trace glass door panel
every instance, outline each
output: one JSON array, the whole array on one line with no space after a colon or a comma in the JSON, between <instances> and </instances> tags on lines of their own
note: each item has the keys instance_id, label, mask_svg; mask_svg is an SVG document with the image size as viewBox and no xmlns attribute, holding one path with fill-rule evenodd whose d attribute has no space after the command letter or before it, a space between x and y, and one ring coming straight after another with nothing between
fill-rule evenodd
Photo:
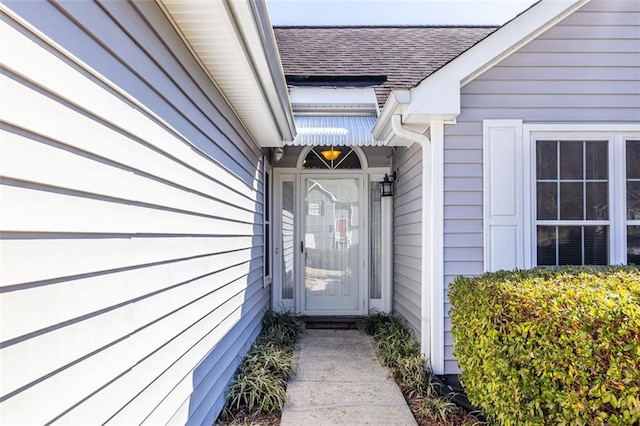
<instances>
[{"instance_id":1,"label":"glass door panel","mask_svg":"<svg viewBox=\"0 0 640 426\"><path fill-rule=\"evenodd\" d=\"M360 220L360 201L359 178L305 178L304 191L304 257L303 261L305 294L304 304L306 312L311 313L315 311L325 314L356 313L360 311L360 241L361 237Z\"/></svg>"},{"instance_id":2,"label":"glass door panel","mask_svg":"<svg viewBox=\"0 0 640 426\"><path fill-rule=\"evenodd\" d=\"M282 202L280 207L281 213L281 219L282 259L281 271L282 279L281 299L293 299L294 293L294 255L295 251L294 244L294 229L295 224L294 207L294 182L288 181L282 182L281 194Z\"/></svg>"}]
</instances>

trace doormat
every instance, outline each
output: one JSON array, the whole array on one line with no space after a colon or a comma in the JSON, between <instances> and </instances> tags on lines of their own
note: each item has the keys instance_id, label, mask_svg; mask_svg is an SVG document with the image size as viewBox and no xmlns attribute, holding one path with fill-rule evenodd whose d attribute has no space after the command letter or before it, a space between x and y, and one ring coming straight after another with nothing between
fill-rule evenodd
<instances>
[{"instance_id":1,"label":"doormat","mask_svg":"<svg viewBox=\"0 0 640 426\"><path fill-rule=\"evenodd\" d=\"M356 323L352 322L306 322L306 329L326 329L349 330L353 330L357 329Z\"/></svg>"}]
</instances>

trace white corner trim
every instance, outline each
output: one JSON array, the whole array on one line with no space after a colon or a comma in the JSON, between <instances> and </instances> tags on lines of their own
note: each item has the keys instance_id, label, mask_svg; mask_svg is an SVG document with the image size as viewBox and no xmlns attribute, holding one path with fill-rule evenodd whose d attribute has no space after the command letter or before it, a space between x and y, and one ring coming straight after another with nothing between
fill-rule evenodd
<instances>
[{"instance_id":1,"label":"white corner trim","mask_svg":"<svg viewBox=\"0 0 640 426\"><path fill-rule=\"evenodd\" d=\"M431 340L431 360L433 374L445 374L444 309L444 238L443 231L444 225L444 121L431 121L430 126L431 150L431 245L431 287L432 291L431 300L432 327Z\"/></svg>"}]
</instances>

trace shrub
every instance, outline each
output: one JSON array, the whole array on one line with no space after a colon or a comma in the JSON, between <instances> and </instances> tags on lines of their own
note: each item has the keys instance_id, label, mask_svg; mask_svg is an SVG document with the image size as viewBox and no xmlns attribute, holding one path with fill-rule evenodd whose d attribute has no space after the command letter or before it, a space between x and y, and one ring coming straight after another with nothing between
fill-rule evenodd
<instances>
[{"instance_id":1,"label":"shrub","mask_svg":"<svg viewBox=\"0 0 640 426\"><path fill-rule=\"evenodd\" d=\"M392 371L392 375L402 391L410 398L425 396L430 397L436 396L434 385L431 381L432 377L431 372L422 355L411 355L405 358L400 358L397 362L397 366Z\"/></svg>"},{"instance_id":2,"label":"shrub","mask_svg":"<svg viewBox=\"0 0 640 426\"><path fill-rule=\"evenodd\" d=\"M265 342L287 350L292 352L295 347L299 334L303 328L303 324L294 313L288 311L282 312L276 312L268 309L263 318L263 329L257 340L257 344L261 344Z\"/></svg>"},{"instance_id":3,"label":"shrub","mask_svg":"<svg viewBox=\"0 0 640 426\"><path fill-rule=\"evenodd\" d=\"M369 314L358 321L358 327L370 335L375 335L380 327L384 324L389 323L392 319L391 314L387 314L374 309L369 312Z\"/></svg>"},{"instance_id":4,"label":"shrub","mask_svg":"<svg viewBox=\"0 0 640 426\"><path fill-rule=\"evenodd\" d=\"M476 278L457 278L450 288L452 330L455 354L462 369L461 380L471 402L483 408L488 417L502 424L631 424L640 422L640 276L638 267L616 267L552 268L487 274Z\"/></svg>"},{"instance_id":5,"label":"shrub","mask_svg":"<svg viewBox=\"0 0 640 426\"><path fill-rule=\"evenodd\" d=\"M420 351L420 347L412 331L401 317L372 310L369 315L358 321L359 328L372 335L374 339L378 358L381 363L389 368L391 374L402 391L411 409L419 424L462 425L479 425L479 421L472 416L465 413L447 397L440 397L436 391L436 385L431 370Z\"/></svg>"},{"instance_id":6,"label":"shrub","mask_svg":"<svg viewBox=\"0 0 640 426\"><path fill-rule=\"evenodd\" d=\"M420 417L439 422L439 424L445 424L449 423L449 419L455 415L458 414L459 410L457 406L447 398L420 397L417 412Z\"/></svg>"},{"instance_id":7,"label":"shrub","mask_svg":"<svg viewBox=\"0 0 640 426\"><path fill-rule=\"evenodd\" d=\"M256 341L241 363L235 380L228 389L225 412L232 417L231 413L235 410L243 410L267 412L276 412L281 411L285 401L287 380L294 371L293 353L299 334L303 328L303 323L292 312L277 312L269 310L264 314L262 323L263 328Z\"/></svg>"}]
</instances>

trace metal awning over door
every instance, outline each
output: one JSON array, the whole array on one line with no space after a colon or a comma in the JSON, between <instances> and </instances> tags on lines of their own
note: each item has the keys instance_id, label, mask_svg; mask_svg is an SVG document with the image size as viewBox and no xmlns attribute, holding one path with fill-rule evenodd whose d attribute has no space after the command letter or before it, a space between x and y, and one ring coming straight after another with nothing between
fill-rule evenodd
<instances>
[{"instance_id":1,"label":"metal awning over door","mask_svg":"<svg viewBox=\"0 0 640 426\"><path fill-rule=\"evenodd\" d=\"M297 137L291 142L285 143L285 145L296 146L384 146L383 142L374 139L371 131L378 117L371 115L294 115L297 131Z\"/></svg>"}]
</instances>

